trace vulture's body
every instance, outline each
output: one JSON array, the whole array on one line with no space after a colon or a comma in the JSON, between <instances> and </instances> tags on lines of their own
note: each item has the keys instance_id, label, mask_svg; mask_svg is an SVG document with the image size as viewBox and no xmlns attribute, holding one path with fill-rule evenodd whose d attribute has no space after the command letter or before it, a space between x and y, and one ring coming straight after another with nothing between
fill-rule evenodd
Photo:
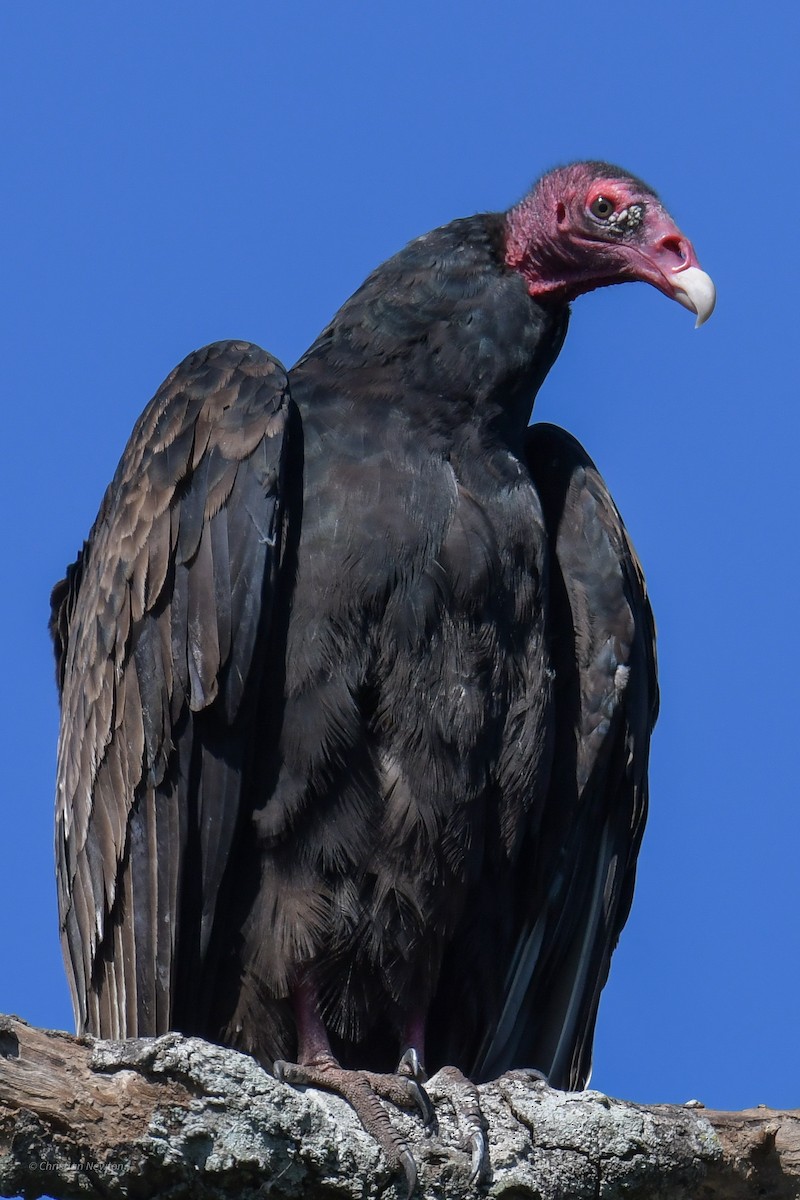
<instances>
[{"instance_id":1,"label":"vulture's body","mask_svg":"<svg viewBox=\"0 0 800 1200\"><path fill-rule=\"evenodd\" d=\"M559 1087L581 1087L588 1075L597 1002L629 903L645 810L648 741L657 706L652 621L640 571L618 513L587 455L563 430L527 426L534 395L562 346L571 296L600 283L536 291L512 212L460 220L420 238L372 274L287 376L272 357L249 343L219 343L190 355L166 381L138 423L81 557L54 593L53 619L63 711L57 802L59 905L79 1030L114 1038L180 1029L247 1049L269 1066L278 1058L317 1061L333 1048L343 1066L391 1070L404 1046L417 1049L430 1070L448 1062L479 1079L518 1065L538 1067ZM601 163L608 179L644 186Z\"/></svg>"}]
</instances>

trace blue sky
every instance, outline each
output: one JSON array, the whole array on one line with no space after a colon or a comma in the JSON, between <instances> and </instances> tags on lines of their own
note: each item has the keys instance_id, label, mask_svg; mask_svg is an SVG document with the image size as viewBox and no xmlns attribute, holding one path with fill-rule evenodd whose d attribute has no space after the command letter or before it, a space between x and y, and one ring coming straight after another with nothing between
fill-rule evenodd
<instances>
[{"instance_id":1,"label":"blue sky","mask_svg":"<svg viewBox=\"0 0 800 1200\"><path fill-rule=\"evenodd\" d=\"M421 232L460 215L508 206L549 166L583 156L618 162L655 185L718 284L718 312L699 333L684 310L642 285L610 289L577 301L567 343L538 400L536 416L563 424L584 442L612 488L643 560L657 616L663 700L653 751L651 811L634 905L601 1007L593 1083L611 1094L647 1102L699 1098L718 1108L797 1105L799 956L798 674L796 236L793 209L800 194L796 84L797 8L786 4L556 6L534 2L293 3L55 4L29 0L0 9L0 105L4 176L0 246L4 298L2 323L3 525L0 900L0 1008L44 1026L72 1027L58 942L52 857L52 812L57 713L47 626L49 592L88 531L136 416L170 368L192 348L220 337L249 337L291 363L372 267Z\"/></svg>"}]
</instances>

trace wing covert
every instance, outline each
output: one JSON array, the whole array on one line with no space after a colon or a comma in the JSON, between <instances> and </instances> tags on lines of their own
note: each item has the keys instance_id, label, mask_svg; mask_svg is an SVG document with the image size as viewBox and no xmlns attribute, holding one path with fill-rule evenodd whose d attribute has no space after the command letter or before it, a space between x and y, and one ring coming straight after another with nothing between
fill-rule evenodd
<instances>
[{"instance_id":1,"label":"wing covert","mask_svg":"<svg viewBox=\"0 0 800 1200\"><path fill-rule=\"evenodd\" d=\"M283 491L291 404L285 371L271 355L248 343L222 341L190 354L165 381L135 426L86 544L53 593L51 621L62 710L56 797L56 858L62 935L79 1031L114 1037L160 1033L180 1021L180 993L194 987L193 1008L202 1010L214 924L230 849L242 815L246 735L254 719L259 688L258 668L269 633L287 512Z\"/></svg>"}]
</instances>

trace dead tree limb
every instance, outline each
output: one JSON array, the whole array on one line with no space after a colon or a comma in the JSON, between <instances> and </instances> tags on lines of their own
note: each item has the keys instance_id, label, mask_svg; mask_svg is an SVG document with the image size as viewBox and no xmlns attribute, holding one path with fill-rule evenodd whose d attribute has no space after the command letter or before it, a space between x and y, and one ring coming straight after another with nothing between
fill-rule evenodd
<instances>
[{"instance_id":1,"label":"dead tree limb","mask_svg":"<svg viewBox=\"0 0 800 1200\"><path fill-rule=\"evenodd\" d=\"M246 1056L177 1034L120 1043L79 1040L67 1034L36 1029L14 1018L0 1018L0 1195L5 1196L102 1197L106 1199L152 1197L249 1200L257 1196L281 1199L401 1197L403 1190L345 1102L316 1090L297 1090L276 1081ZM420 1167L419 1195L453 1200L484 1195L502 1200L794 1200L800 1197L800 1113L761 1109L730 1114L677 1106L642 1106L610 1099L597 1092L560 1094L520 1072L481 1088L482 1103L488 1122L493 1173L479 1189L469 1185L469 1161L448 1096L448 1080L434 1077L429 1088L439 1114L439 1135L425 1138L418 1120L402 1114L393 1117L408 1139Z\"/></svg>"}]
</instances>

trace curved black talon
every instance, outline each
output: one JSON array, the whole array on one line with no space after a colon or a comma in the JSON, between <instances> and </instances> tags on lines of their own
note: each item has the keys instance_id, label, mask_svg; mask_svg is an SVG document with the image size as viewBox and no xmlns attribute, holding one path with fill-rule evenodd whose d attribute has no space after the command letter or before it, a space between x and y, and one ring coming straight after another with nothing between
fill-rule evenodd
<instances>
[{"instance_id":1,"label":"curved black talon","mask_svg":"<svg viewBox=\"0 0 800 1200\"><path fill-rule=\"evenodd\" d=\"M488 1144L485 1131L481 1129L474 1131L469 1138L470 1156L471 1163L470 1184L475 1185L479 1183L486 1172L489 1160L488 1153Z\"/></svg>"},{"instance_id":2,"label":"curved black talon","mask_svg":"<svg viewBox=\"0 0 800 1200\"><path fill-rule=\"evenodd\" d=\"M430 1133L437 1125L436 1113L432 1102L425 1088L416 1080L408 1079L408 1091L413 1096L421 1117L426 1133Z\"/></svg>"},{"instance_id":3,"label":"curved black talon","mask_svg":"<svg viewBox=\"0 0 800 1200\"><path fill-rule=\"evenodd\" d=\"M410 1150L406 1146L398 1154L398 1162L403 1171L407 1186L407 1188L405 1200L410 1200L417 1183L417 1168L415 1160Z\"/></svg>"},{"instance_id":4,"label":"curved black talon","mask_svg":"<svg viewBox=\"0 0 800 1200\"><path fill-rule=\"evenodd\" d=\"M425 1082L427 1077L423 1067L417 1050L412 1046L406 1049L400 1058L397 1070L397 1074L405 1074L419 1082Z\"/></svg>"},{"instance_id":5,"label":"curved black talon","mask_svg":"<svg viewBox=\"0 0 800 1200\"><path fill-rule=\"evenodd\" d=\"M416 1047L410 1046L403 1052L395 1072L399 1078L408 1080L409 1088L409 1093L413 1098L422 1120L426 1136L430 1136L438 1128L438 1124L434 1106L424 1086L427 1076Z\"/></svg>"}]
</instances>

